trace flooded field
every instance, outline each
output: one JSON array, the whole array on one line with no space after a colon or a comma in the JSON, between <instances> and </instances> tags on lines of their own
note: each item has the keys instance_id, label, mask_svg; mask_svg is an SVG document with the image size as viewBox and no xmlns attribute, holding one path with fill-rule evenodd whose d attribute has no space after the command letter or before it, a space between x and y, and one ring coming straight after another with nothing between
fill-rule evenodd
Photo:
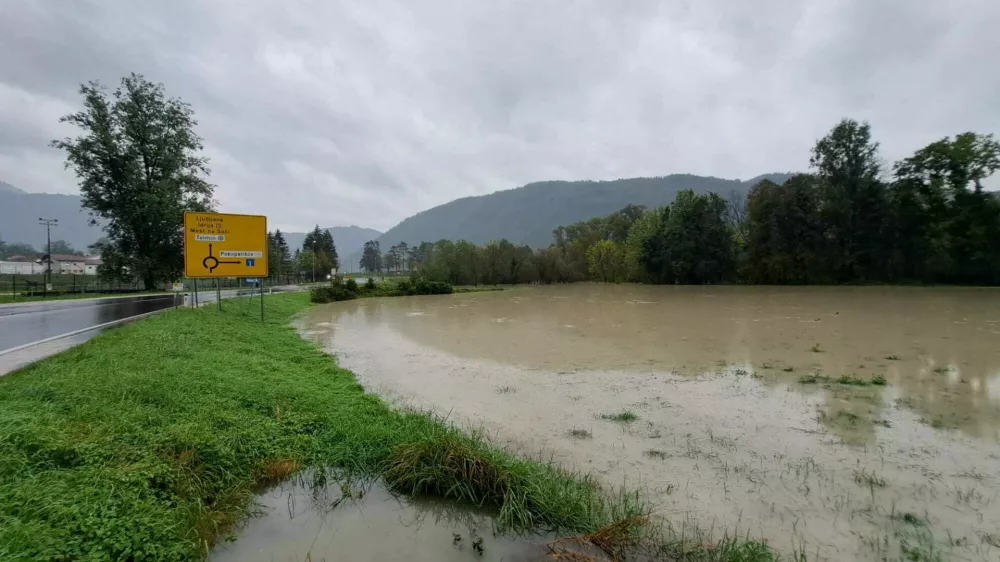
<instances>
[{"instance_id":1,"label":"flooded field","mask_svg":"<svg viewBox=\"0 0 1000 562\"><path fill-rule=\"evenodd\" d=\"M440 500L399 496L391 493L378 483L365 484L335 481L315 482L315 473L307 473L273 488L258 497L259 515L249 520L238 541L215 548L210 559L214 562L299 562L304 561L439 562L476 560L517 562L541 560L548 551L544 537L526 537L514 538L493 534L493 521L487 514Z\"/></svg>"},{"instance_id":2,"label":"flooded field","mask_svg":"<svg viewBox=\"0 0 1000 562\"><path fill-rule=\"evenodd\" d=\"M599 475L608 485L640 488L671 524L762 536L782 552L804 552L810 560L1000 560L1000 291L956 288L873 288L664 287L572 285L436 297L366 299L320 306L301 322L303 333L328 348L372 390L407 405L433 409L459 423L484 427L514 449Z\"/></svg>"}]
</instances>

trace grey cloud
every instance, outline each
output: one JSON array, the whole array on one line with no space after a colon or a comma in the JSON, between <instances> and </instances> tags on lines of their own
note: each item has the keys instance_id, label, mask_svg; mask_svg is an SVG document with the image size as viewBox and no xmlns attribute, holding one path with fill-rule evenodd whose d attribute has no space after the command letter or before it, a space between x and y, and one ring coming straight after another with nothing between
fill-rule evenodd
<instances>
[{"instance_id":1,"label":"grey cloud","mask_svg":"<svg viewBox=\"0 0 1000 562\"><path fill-rule=\"evenodd\" d=\"M1000 3L984 0L945 3L902 0L630 2L536 0L488 3L437 0L418 3L389 0L334 2L235 0L140 3L123 0L60 2L8 2L0 19L0 178L32 191L75 191L75 180L45 141L64 134L56 119L77 105L77 85L95 78L112 85L126 72L141 72L195 106L224 211L268 213L274 226L300 230L314 224L359 224L383 229L417 211L457 198L545 179L597 179L684 172L746 178L765 172L805 169L811 143L844 115L869 120L890 162L937 138L967 130L993 132L1000 129L1000 77L990 60L1000 49L993 23L1000 20Z\"/></svg>"}]
</instances>

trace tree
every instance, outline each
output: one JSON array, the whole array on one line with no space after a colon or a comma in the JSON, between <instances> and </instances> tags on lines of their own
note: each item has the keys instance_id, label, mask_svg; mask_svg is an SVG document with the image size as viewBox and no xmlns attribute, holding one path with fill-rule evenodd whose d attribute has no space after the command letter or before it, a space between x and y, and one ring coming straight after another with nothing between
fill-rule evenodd
<instances>
[{"instance_id":1,"label":"tree","mask_svg":"<svg viewBox=\"0 0 1000 562\"><path fill-rule=\"evenodd\" d=\"M398 272L402 266L403 258L398 245L393 245L385 255L385 265L387 270Z\"/></svg>"},{"instance_id":2,"label":"tree","mask_svg":"<svg viewBox=\"0 0 1000 562\"><path fill-rule=\"evenodd\" d=\"M103 248L111 243L107 237L100 237L97 241L87 246L87 251L89 255L101 255Z\"/></svg>"},{"instance_id":3,"label":"tree","mask_svg":"<svg viewBox=\"0 0 1000 562\"><path fill-rule=\"evenodd\" d=\"M381 273L382 269L382 256L378 241L370 240L364 243L363 253L358 266L370 274L375 273Z\"/></svg>"},{"instance_id":4,"label":"tree","mask_svg":"<svg viewBox=\"0 0 1000 562\"><path fill-rule=\"evenodd\" d=\"M651 270L650 274L659 282L688 284L717 283L729 278L734 268L734 242L724 218L726 203L720 196L714 193L699 195L690 190L678 192L677 198L661 216L662 230L646 244L649 257L645 260Z\"/></svg>"},{"instance_id":5,"label":"tree","mask_svg":"<svg viewBox=\"0 0 1000 562\"><path fill-rule=\"evenodd\" d=\"M455 250L458 266L459 274L455 284L478 285L482 276L483 264L483 256L482 251L477 245L465 240L460 240L455 245Z\"/></svg>"},{"instance_id":6,"label":"tree","mask_svg":"<svg viewBox=\"0 0 1000 562\"><path fill-rule=\"evenodd\" d=\"M5 247L5 253L4 257L7 257L19 255L33 255L38 253L32 245L24 243L12 242L14 243L7 243Z\"/></svg>"},{"instance_id":7,"label":"tree","mask_svg":"<svg viewBox=\"0 0 1000 562\"><path fill-rule=\"evenodd\" d=\"M546 284L567 282L572 278L572 273L563 258L563 253L556 245L549 248L539 250L535 255L534 260L539 281Z\"/></svg>"},{"instance_id":8,"label":"tree","mask_svg":"<svg viewBox=\"0 0 1000 562\"><path fill-rule=\"evenodd\" d=\"M748 242L748 215L747 198L733 189L728 196L725 217L726 222L732 231L739 245L743 248Z\"/></svg>"},{"instance_id":9,"label":"tree","mask_svg":"<svg viewBox=\"0 0 1000 562\"><path fill-rule=\"evenodd\" d=\"M68 243L64 240L56 240L51 242L51 255L60 254L71 255L76 254L76 250Z\"/></svg>"},{"instance_id":10,"label":"tree","mask_svg":"<svg viewBox=\"0 0 1000 562\"><path fill-rule=\"evenodd\" d=\"M314 277L318 276L324 278L333 270L339 268L339 259L332 235L329 230L321 229L317 224L312 231L308 233L303 241L303 249L309 249L315 257L314 266L316 271L313 274Z\"/></svg>"},{"instance_id":11,"label":"tree","mask_svg":"<svg viewBox=\"0 0 1000 562\"><path fill-rule=\"evenodd\" d=\"M189 105L175 98L167 98L163 85L150 82L140 75L132 74L121 80L120 87L110 93L96 81L80 87L84 109L60 120L81 128L84 133L74 139L55 140L50 145L66 152L67 167L73 168L78 178L84 206L90 210L94 225L100 218L110 243L103 248L106 263L119 263L117 274L130 274L142 279L147 289L179 277L183 270L183 212L188 211L206 211L211 209L214 186L205 179L208 175L207 159L199 155L202 148L201 138L196 135L194 113Z\"/></svg>"},{"instance_id":12,"label":"tree","mask_svg":"<svg viewBox=\"0 0 1000 562\"><path fill-rule=\"evenodd\" d=\"M994 195L983 191L982 181L1000 169L1000 144L991 136L967 132L956 136L954 140L947 137L919 150L911 157L898 162L894 168L896 180L892 188L895 224L894 262L897 270L902 269L904 275L934 280L990 284L1000 282L1000 203Z\"/></svg>"},{"instance_id":13,"label":"tree","mask_svg":"<svg viewBox=\"0 0 1000 562\"><path fill-rule=\"evenodd\" d=\"M304 247L301 251L297 252L296 258L297 270L298 276L310 279L314 282L316 281L317 262L318 260L316 255L311 249Z\"/></svg>"},{"instance_id":14,"label":"tree","mask_svg":"<svg viewBox=\"0 0 1000 562\"><path fill-rule=\"evenodd\" d=\"M592 275L603 282L618 282L624 269L624 256L620 245L612 240L602 240L590 248L587 252L587 256L590 269Z\"/></svg>"},{"instance_id":15,"label":"tree","mask_svg":"<svg viewBox=\"0 0 1000 562\"><path fill-rule=\"evenodd\" d=\"M510 242L505 239L493 240L486 244L483 250L484 268L484 282L495 285L502 283L511 276L511 262L513 258L514 247Z\"/></svg>"},{"instance_id":16,"label":"tree","mask_svg":"<svg viewBox=\"0 0 1000 562\"><path fill-rule=\"evenodd\" d=\"M839 281L865 280L882 277L887 254L886 235L887 200L885 185L880 181L881 167L878 155L878 143L871 140L870 125L845 118L824 137L818 140L813 149L810 164L815 169L824 189L822 214L827 238L831 241L830 254L834 276Z\"/></svg>"},{"instance_id":17,"label":"tree","mask_svg":"<svg viewBox=\"0 0 1000 562\"><path fill-rule=\"evenodd\" d=\"M765 180L753 187L748 196L747 230L748 236L746 263L742 264L741 277L752 283L783 284L817 283L827 281L829 267L824 259L826 245L821 217L821 194L817 179L813 176L802 174L791 178L781 185Z\"/></svg>"},{"instance_id":18,"label":"tree","mask_svg":"<svg viewBox=\"0 0 1000 562\"><path fill-rule=\"evenodd\" d=\"M273 242L275 246L274 259L270 265L271 269L275 272L276 279L280 280L283 273L287 283L288 279L290 254L290 249L280 229L275 231Z\"/></svg>"},{"instance_id":19,"label":"tree","mask_svg":"<svg viewBox=\"0 0 1000 562\"><path fill-rule=\"evenodd\" d=\"M422 260L421 247L415 246L409 248L406 259L407 269L411 271L415 270L417 266Z\"/></svg>"},{"instance_id":20,"label":"tree","mask_svg":"<svg viewBox=\"0 0 1000 562\"><path fill-rule=\"evenodd\" d=\"M289 271L289 262L290 258L288 246L280 230L276 230L273 234L268 232L268 248L269 276L279 282L281 281L283 275L287 282Z\"/></svg>"},{"instance_id":21,"label":"tree","mask_svg":"<svg viewBox=\"0 0 1000 562\"><path fill-rule=\"evenodd\" d=\"M662 210L653 210L646 212L633 223L624 243L623 258L624 276L629 280L639 282L647 282L652 280L646 269L643 262L646 249L652 239L657 236L662 227L661 218Z\"/></svg>"}]
</instances>

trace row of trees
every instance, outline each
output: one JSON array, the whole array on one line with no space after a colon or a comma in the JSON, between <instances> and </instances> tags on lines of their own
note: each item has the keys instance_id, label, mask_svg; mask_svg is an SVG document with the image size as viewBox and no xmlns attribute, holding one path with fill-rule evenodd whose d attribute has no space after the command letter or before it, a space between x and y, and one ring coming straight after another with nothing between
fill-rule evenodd
<instances>
[{"instance_id":1,"label":"row of trees","mask_svg":"<svg viewBox=\"0 0 1000 562\"><path fill-rule=\"evenodd\" d=\"M330 231L321 229L316 225L312 231L307 234L300 249L296 249L293 255L280 229L268 234L268 249L269 273L271 279L288 283L302 281L324 281L331 271L339 268L339 258L334 240Z\"/></svg>"},{"instance_id":2,"label":"row of trees","mask_svg":"<svg viewBox=\"0 0 1000 562\"><path fill-rule=\"evenodd\" d=\"M32 256L45 253L46 247L40 251L36 250L31 244L14 242L15 243L8 243L0 239L0 260L4 260L11 256L21 255ZM72 245L62 239L51 241L51 254L76 254L76 250Z\"/></svg>"},{"instance_id":3,"label":"row of trees","mask_svg":"<svg viewBox=\"0 0 1000 562\"><path fill-rule=\"evenodd\" d=\"M968 133L934 142L885 170L868 124L845 119L814 145L811 160L812 173L796 175L781 185L765 180L753 187L745 198L733 193L727 201L716 194L681 193L671 205L650 211L630 206L606 217L581 222L554 231L555 244L574 276L606 281L626 280L655 283L704 283L737 282L774 284L900 282L1000 285L1000 197L983 189L983 181L1000 167L1000 146L991 135Z\"/></svg>"},{"instance_id":4,"label":"row of trees","mask_svg":"<svg viewBox=\"0 0 1000 562\"><path fill-rule=\"evenodd\" d=\"M815 144L810 161L813 172L794 176L781 185L765 179L744 195L734 192L726 199L717 194L682 191L672 204L653 210L630 205L614 213L554 229L551 247L535 251L502 239L480 246L464 240L393 246L394 257L382 257L377 241L368 242L360 265L370 272L404 269L417 270L429 278L456 284L596 281L694 284L732 282L770 284L860 283L864 282L1000 284L1000 197L983 189L983 181L1000 168L1000 146L991 135L965 133L938 141L885 169L868 124L845 119Z\"/></svg>"}]
</instances>

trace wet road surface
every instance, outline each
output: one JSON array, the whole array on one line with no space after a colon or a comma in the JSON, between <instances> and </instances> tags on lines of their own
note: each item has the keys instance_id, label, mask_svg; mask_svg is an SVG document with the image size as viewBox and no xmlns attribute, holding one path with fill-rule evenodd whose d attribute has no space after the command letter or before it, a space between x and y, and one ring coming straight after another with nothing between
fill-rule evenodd
<instances>
[{"instance_id":1,"label":"wet road surface","mask_svg":"<svg viewBox=\"0 0 1000 562\"><path fill-rule=\"evenodd\" d=\"M174 294L127 298L118 298L71 301L57 301L0 307L0 352L41 340L121 319L171 307L176 303Z\"/></svg>"},{"instance_id":2,"label":"wet road surface","mask_svg":"<svg viewBox=\"0 0 1000 562\"><path fill-rule=\"evenodd\" d=\"M150 295L79 300L57 300L0 306L0 376L32 362L65 350L97 336L105 328L98 328L105 324L131 318L138 318L148 314L184 304L185 297L192 298L190 294L178 293L172 294ZM225 299L248 295L257 290L250 288L221 291L221 297ZM216 301L215 291L202 291L198 296L198 304L203 305ZM295 286L283 286L267 289L271 291L293 291L302 289Z\"/></svg>"}]
</instances>

